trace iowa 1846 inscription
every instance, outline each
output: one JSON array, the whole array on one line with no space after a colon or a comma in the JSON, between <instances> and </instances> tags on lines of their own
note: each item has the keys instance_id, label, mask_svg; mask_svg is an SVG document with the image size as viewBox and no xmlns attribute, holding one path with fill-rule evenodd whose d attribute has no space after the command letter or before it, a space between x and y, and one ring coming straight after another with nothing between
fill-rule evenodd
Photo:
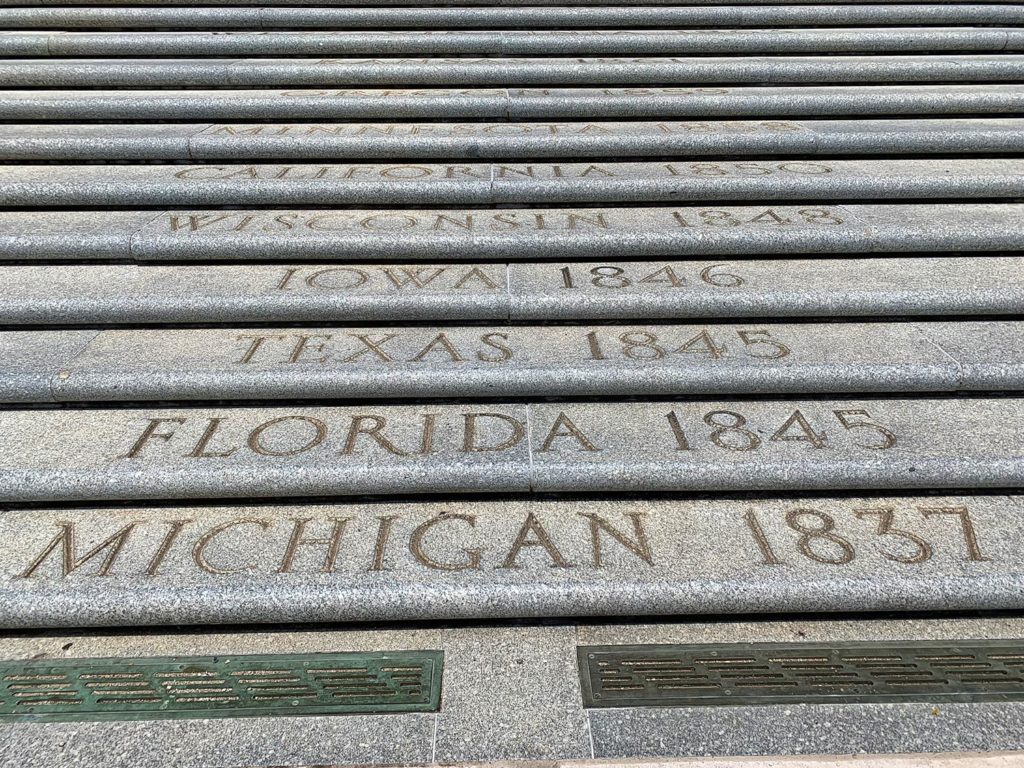
<instances>
[{"instance_id":1,"label":"iowa 1846 inscription","mask_svg":"<svg viewBox=\"0 0 1024 768\"><path fill-rule=\"evenodd\" d=\"M1024 256L950 257L717 261L627 261L567 263L326 264L147 266L119 265L5 266L5 300L0 303L0 320L6 324L63 325L87 322L110 324L149 322L404 322L542 320L745 318L895 315L999 315L1024 313L1024 286L1018 278L1024 268Z\"/></svg>"},{"instance_id":2,"label":"iowa 1846 inscription","mask_svg":"<svg viewBox=\"0 0 1024 768\"><path fill-rule=\"evenodd\" d=\"M667 614L1023 607L1024 567L1020 546L1024 508L1018 498L982 495L966 497L550 502L454 502L281 507L172 507L153 509L20 510L0 515L0 534L7 544L0 556L0 627L311 621L480 618L551 616Z\"/></svg>"}]
</instances>

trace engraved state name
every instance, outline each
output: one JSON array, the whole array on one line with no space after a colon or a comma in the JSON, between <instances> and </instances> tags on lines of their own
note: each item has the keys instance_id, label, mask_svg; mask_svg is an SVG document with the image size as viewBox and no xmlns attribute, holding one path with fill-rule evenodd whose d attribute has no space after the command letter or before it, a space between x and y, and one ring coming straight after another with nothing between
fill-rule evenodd
<instances>
[{"instance_id":1,"label":"engraved state name","mask_svg":"<svg viewBox=\"0 0 1024 768\"><path fill-rule=\"evenodd\" d=\"M147 418L125 426L130 436L118 458L127 461L154 456L199 460L225 459L246 453L267 457L291 457L317 451L343 456L390 455L394 457L420 458L440 453L501 453L525 447L535 453L597 453L612 447L627 423L607 420L598 426L579 426L579 418L564 410L547 419L533 415L529 432L525 418L486 410L447 415L429 411L399 416L369 412L348 415L334 421L306 414L283 415L257 422L245 415L208 417L183 416ZM895 432L876 420L867 409L816 409L808 415L800 407L749 416L737 409L670 409L647 425L646 448L665 452L666 458L677 452L708 450L743 452L771 450L772 446L801 444L809 449L886 450L898 444Z\"/></svg>"},{"instance_id":2,"label":"engraved state name","mask_svg":"<svg viewBox=\"0 0 1024 768\"><path fill-rule=\"evenodd\" d=\"M485 232L664 231L702 229L795 227L800 228L826 228L846 224L847 213L837 208L777 206L770 208L643 209L640 213L607 209L481 212L452 211L440 212L404 211L326 211L226 213L165 213L154 224L172 233L187 235L196 232L219 233L283 233L363 231L382 232Z\"/></svg>"},{"instance_id":3,"label":"engraved state name","mask_svg":"<svg viewBox=\"0 0 1024 768\"><path fill-rule=\"evenodd\" d=\"M154 577L205 573L217 577L237 574L366 573L410 569L428 571L513 570L526 569L626 570L632 575L689 561L697 571L703 559L712 569L723 557L768 576L792 568L840 569L866 560L886 571L897 571L939 559L949 563L980 563L993 561L984 528L966 505L942 502L892 504L880 499L829 507L827 512L809 503L767 508L737 503L732 510L710 510L706 513L589 512L562 510L552 513L478 512L471 507L435 514L408 512L369 515L339 508L329 513L312 510L301 514L277 515L248 511L213 520L180 514L103 524L58 520L48 525L19 526L15 534L28 533L37 544L8 549L12 580L61 580L70 577ZM710 525L719 537L718 544L705 541ZM724 545L721 556L709 551Z\"/></svg>"},{"instance_id":4,"label":"engraved state name","mask_svg":"<svg viewBox=\"0 0 1024 768\"><path fill-rule=\"evenodd\" d=\"M201 165L172 171L173 178L186 181L358 181L375 180L397 182L432 180L481 180L489 183L495 180L562 179L598 180L604 178L626 178L633 179L686 177L708 179L725 177L804 176L819 176L832 174L837 169L824 163L800 161L766 162L741 162L647 163L625 167L610 165L578 163L573 164L485 165L262 165L237 166Z\"/></svg>"},{"instance_id":5,"label":"engraved state name","mask_svg":"<svg viewBox=\"0 0 1024 768\"><path fill-rule=\"evenodd\" d=\"M797 122L781 120L773 121L742 121L661 122L643 123L434 123L365 124L361 123L325 124L306 123L292 124L215 124L203 129L198 135L223 137L330 136L419 136L472 137L487 136L504 137L527 136L613 136L710 134L721 133L735 134L807 132L810 128Z\"/></svg>"}]
</instances>

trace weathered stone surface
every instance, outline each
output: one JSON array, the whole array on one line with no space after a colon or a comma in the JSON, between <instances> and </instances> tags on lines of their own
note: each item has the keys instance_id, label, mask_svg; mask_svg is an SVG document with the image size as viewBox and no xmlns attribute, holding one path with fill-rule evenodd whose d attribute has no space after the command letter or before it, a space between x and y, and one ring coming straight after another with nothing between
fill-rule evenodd
<instances>
[{"instance_id":1,"label":"weathered stone surface","mask_svg":"<svg viewBox=\"0 0 1024 768\"><path fill-rule=\"evenodd\" d=\"M642 6L677 5L679 0L459 0L455 3L450 0L443 5L459 7L488 6L508 6L513 7L536 6ZM417 7L436 4L419 0L274 0L275 6L342 6ZM44 7L79 6L84 7L137 6L146 4L138 0L6 0L5 7ZM205 0L204 6L260 6L266 4L266 0ZM697 6L736 5L735 0L691 0L688 5ZM743 0L742 5L790 5L792 0ZM844 5L877 4L877 0L845 0ZM169 0L161 5L168 6L190 5L191 0ZM920 4L920 0L892 0L887 5ZM1018 0L987 0L986 4L1014 4ZM941 3L966 3L974 0L937 0Z\"/></svg>"},{"instance_id":2,"label":"weathered stone surface","mask_svg":"<svg viewBox=\"0 0 1024 768\"><path fill-rule=\"evenodd\" d=\"M925 488L1016 488L1024 485L1024 403L1016 399L975 398L849 401L592 403L377 406L339 408L80 410L20 410L0 412L0 500L33 502L84 500L537 491L543 492L807 490Z\"/></svg>"},{"instance_id":3,"label":"weathered stone surface","mask_svg":"<svg viewBox=\"0 0 1024 768\"><path fill-rule=\"evenodd\" d=\"M998 82L1024 79L1024 56L1015 54L977 54L969 55L784 56L603 58L450 58L394 59L258 58L227 60L194 58L154 59L104 58L65 61L46 59L0 59L0 81L7 87L45 88L204 87L321 87L383 86L395 83L431 87L452 86L643 85L652 82L680 85L786 83L861 83Z\"/></svg>"},{"instance_id":4,"label":"weathered stone surface","mask_svg":"<svg viewBox=\"0 0 1024 768\"><path fill-rule=\"evenodd\" d=\"M441 159L615 157L674 155L685 157L706 155L819 154L826 155L863 154L1024 152L1024 120L1012 118L964 119L870 120L748 120L676 122L451 123L131 124L28 125L0 124L0 159L13 160L155 159L244 160L255 158L396 160L434 158Z\"/></svg>"},{"instance_id":5,"label":"weathered stone surface","mask_svg":"<svg viewBox=\"0 0 1024 768\"><path fill-rule=\"evenodd\" d=\"M0 259L132 259L140 261L230 259L247 260L349 258L381 261L546 258L620 258L815 253L1012 251L1024 248L1024 204L966 203L915 205L785 205L635 208L458 210L367 209L136 211L0 212Z\"/></svg>"},{"instance_id":6,"label":"weathered stone surface","mask_svg":"<svg viewBox=\"0 0 1024 768\"><path fill-rule=\"evenodd\" d=\"M810 53L1014 51L1024 47L1024 30L1013 28L934 27L884 28L744 30L692 29L636 30L432 30L428 31L178 32L0 32L0 56L214 56L359 55L378 56L411 55L638 55L764 53Z\"/></svg>"},{"instance_id":7,"label":"weathered stone surface","mask_svg":"<svg viewBox=\"0 0 1024 768\"><path fill-rule=\"evenodd\" d=\"M1024 84L983 84L971 85L926 85L747 87L724 86L599 88L329 89L141 90L122 91L56 90L0 90L7 120L118 121L130 116L134 120L268 120L463 119L560 120L608 118L639 119L875 115L1012 114L1024 110Z\"/></svg>"},{"instance_id":8,"label":"weathered stone surface","mask_svg":"<svg viewBox=\"0 0 1024 768\"><path fill-rule=\"evenodd\" d=\"M329 7L306 8L262 7L257 9L221 7L116 7L12 8L0 9L0 29L43 29L52 28L123 29L168 28L205 29L298 29L337 28L341 29L434 28L463 29L500 28L547 28L724 27L755 27L954 24L1019 24L1019 12L1012 6L955 3L911 4L898 3L889 5L848 4L838 5L735 5L655 7L429 7L351 8Z\"/></svg>"},{"instance_id":9,"label":"weathered stone surface","mask_svg":"<svg viewBox=\"0 0 1024 768\"><path fill-rule=\"evenodd\" d=\"M617 162L457 164L394 163L381 165L325 164L140 165L0 166L0 206L264 205L307 205L575 203L771 200L1016 198L1024 186L1024 160L1004 159L884 160L774 160L621 163Z\"/></svg>"},{"instance_id":10,"label":"weathered stone surface","mask_svg":"<svg viewBox=\"0 0 1024 768\"><path fill-rule=\"evenodd\" d=\"M7 545L0 557L0 626L7 628L171 624L316 622L488 618L876 611L881 610L1020 609L1024 603L1024 524L1018 496L824 498L820 499L437 502L303 506L139 508L68 510L9 510L0 515L0 533Z\"/></svg>"},{"instance_id":11,"label":"weathered stone surface","mask_svg":"<svg viewBox=\"0 0 1024 768\"><path fill-rule=\"evenodd\" d=\"M299 264L228 266L41 265L4 267L4 301L0 303L0 322L9 325L113 324L223 322L413 322L464 321L724 318L928 315L995 315L1024 313L1024 289L1019 280L1024 257L1010 256L895 258L658 262L366 265Z\"/></svg>"},{"instance_id":12,"label":"weathered stone surface","mask_svg":"<svg viewBox=\"0 0 1024 768\"><path fill-rule=\"evenodd\" d=\"M965 390L1024 389L1024 324L1017 322L789 325L713 326L643 325L544 327L527 326L327 328L0 332L0 402L83 401L332 399L596 396L880 392L931 392Z\"/></svg>"},{"instance_id":13,"label":"weathered stone surface","mask_svg":"<svg viewBox=\"0 0 1024 768\"><path fill-rule=\"evenodd\" d=\"M14 331L0 333L0 402L45 402L53 399L48 383L63 361L72 360L100 332L96 331L67 331L41 337L37 334Z\"/></svg>"}]
</instances>

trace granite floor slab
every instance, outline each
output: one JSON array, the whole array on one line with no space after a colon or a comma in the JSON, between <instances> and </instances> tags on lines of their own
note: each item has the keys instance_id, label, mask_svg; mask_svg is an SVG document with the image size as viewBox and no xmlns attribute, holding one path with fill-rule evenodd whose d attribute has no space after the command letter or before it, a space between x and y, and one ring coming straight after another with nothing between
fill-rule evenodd
<instances>
[{"instance_id":1,"label":"granite floor slab","mask_svg":"<svg viewBox=\"0 0 1024 768\"><path fill-rule=\"evenodd\" d=\"M744 86L593 88L434 88L324 89L296 88L285 90L251 89L134 90L130 91L26 89L0 91L6 119L22 121L117 121L129 116L133 120L294 120L438 119L448 121L467 119L558 120L622 119L823 117L1015 114L1024 107L1024 84L981 84L973 85L845 85L768 87Z\"/></svg>"},{"instance_id":2,"label":"granite floor slab","mask_svg":"<svg viewBox=\"0 0 1024 768\"><path fill-rule=\"evenodd\" d=\"M1005 390L1024 391L1024 324L1017 322L772 324L768 327L649 325L546 327L531 326L199 329L186 330L0 331L0 402L225 401L292 399L384 399L405 398L649 396L925 392Z\"/></svg>"},{"instance_id":3,"label":"granite floor slab","mask_svg":"<svg viewBox=\"0 0 1024 768\"><path fill-rule=\"evenodd\" d=\"M769 401L436 405L283 408L15 410L0 412L0 498L11 502L489 492L775 491L934 488L1018 488L1024 486L1024 402L1018 398Z\"/></svg>"},{"instance_id":4,"label":"granite floor slab","mask_svg":"<svg viewBox=\"0 0 1024 768\"><path fill-rule=\"evenodd\" d=\"M1016 198L1024 186L1024 159L871 160L771 160L694 162L472 163L449 164L395 163L376 165L307 164L157 165L0 165L0 205L16 207L186 205L463 205L652 202L771 200L846 200Z\"/></svg>"},{"instance_id":5,"label":"granite floor slab","mask_svg":"<svg viewBox=\"0 0 1024 768\"><path fill-rule=\"evenodd\" d=\"M241 266L72 265L4 266L5 298L0 304L0 323L10 326L80 324L302 322L387 322L593 320L759 318L1024 314L1024 289L1019 280L1024 258L1016 256L931 257L839 259L631 262L411 264L382 265L256 264Z\"/></svg>"},{"instance_id":6,"label":"granite floor slab","mask_svg":"<svg viewBox=\"0 0 1024 768\"><path fill-rule=\"evenodd\" d=\"M618 6L622 7L676 5L679 0L459 0L447 4L458 7L475 7L502 6L513 7L536 6ZM331 6L408 7L422 6L422 0L275 0L275 6L308 6L327 7ZM80 6L84 7L133 6L145 5L139 0L7 0L7 7L45 7ZM266 4L266 0L207 0L206 6L260 6ZM689 5L698 6L735 5L734 0L692 0ZM744 0L743 5L788 5L784 0ZM877 0L846 0L843 5L877 4ZM919 4L921 0L891 0L890 5L909 4ZM188 5L191 0L167 0L166 6ZM987 0L986 4L1014 4L1018 0ZM939 0L940 3L964 3L970 0Z\"/></svg>"},{"instance_id":7,"label":"granite floor slab","mask_svg":"<svg viewBox=\"0 0 1024 768\"><path fill-rule=\"evenodd\" d=\"M6 766L120 766L129 761L141 767L222 765L283 766L490 761L494 760L606 758L621 761L648 754L666 758L715 754L842 754L857 750L878 753L1021 749L1022 703L777 705L675 709L587 710L582 707L575 661L575 646L595 643L820 642L862 640L958 640L970 638L1021 638L1024 628L1019 617L913 620L904 619L705 622L617 625L590 624L513 627L471 626L421 632L402 630L253 631L228 633L184 631L119 634L61 633L5 635L2 646L5 658L183 655L430 648L446 651L442 709L435 715L416 715L229 719L103 723L1 725L0 760Z\"/></svg>"},{"instance_id":8,"label":"granite floor slab","mask_svg":"<svg viewBox=\"0 0 1024 768\"><path fill-rule=\"evenodd\" d=\"M822 498L729 498L575 501L477 501L126 508L7 509L0 513L0 533L7 545L0 557L0 627L11 628L465 620L586 616L611 617L894 611L908 612L1024 609L1023 502L1019 496L945 496Z\"/></svg>"},{"instance_id":9,"label":"granite floor slab","mask_svg":"<svg viewBox=\"0 0 1024 768\"><path fill-rule=\"evenodd\" d=\"M0 160L186 159L239 161L253 158L397 160L426 159L634 157L670 155L693 157L722 154L749 155L814 155L981 153L1024 152L1024 120L1012 118L873 120L770 120L626 122L494 123L400 123L76 124L0 125Z\"/></svg>"}]
</instances>

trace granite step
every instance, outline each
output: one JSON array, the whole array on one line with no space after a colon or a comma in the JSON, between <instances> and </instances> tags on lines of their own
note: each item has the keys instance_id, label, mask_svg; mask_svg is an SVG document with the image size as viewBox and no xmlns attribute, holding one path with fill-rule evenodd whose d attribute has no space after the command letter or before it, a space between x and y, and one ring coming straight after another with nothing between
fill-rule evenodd
<instances>
[{"instance_id":1,"label":"granite step","mask_svg":"<svg viewBox=\"0 0 1024 768\"><path fill-rule=\"evenodd\" d=\"M511 7L289 7L262 6L257 8L207 7L29 7L0 9L0 29L199 29L216 30L331 29L386 29L393 28L454 29L528 28L539 29L677 27L837 27L852 26L987 25L1020 24L1019 10L1012 5L948 3L920 4L852 4L795 5L615 6L535 7L527 5Z\"/></svg>"},{"instance_id":2,"label":"granite step","mask_svg":"<svg viewBox=\"0 0 1024 768\"><path fill-rule=\"evenodd\" d=\"M6 629L47 627L359 622L570 617L885 611L910 612L1024 608L1024 503L1019 496L986 495L948 496L890 497L541 501L468 501L240 506L194 506L7 510L0 518L0 627Z\"/></svg>"},{"instance_id":3,"label":"granite step","mask_svg":"<svg viewBox=\"0 0 1024 768\"><path fill-rule=\"evenodd\" d=\"M0 402L233 401L286 399L519 398L987 391L1024 391L1024 322L956 322L925 323L708 325L503 326L268 328L44 331L0 332Z\"/></svg>"},{"instance_id":4,"label":"granite step","mask_svg":"<svg viewBox=\"0 0 1024 768\"><path fill-rule=\"evenodd\" d=\"M337 164L133 165L0 165L0 205L18 207L303 205L479 205L514 204L720 201L961 199L978 198L1020 198L1024 189L1024 159L838 160L818 159L682 162L499 163L341 165Z\"/></svg>"},{"instance_id":5,"label":"granite step","mask_svg":"<svg viewBox=\"0 0 1024 768\"><path fill-rule=\"evenodd\" d=\"M944 119L805 120L771 120L623 122L357 123L282 123L169 124L149 123L69 124L0 124L0 160L249 160L253 158L401 160L406 159L494 159L677 156L687 159L726 154L738 156L753 155L813 155L834 156L865 154L968 154L1024 152L1024 118L948 118ZM104 166L92 166L93 171L104 172Z\"/></svg>"},{"instance_id":6,"label":"granite step","mask_svg":"<svg viewBox=\"0 0 1024 768\"><path fill-rule=\"evenodd\" d=\"M272 0L204 0L203 6L273 6L277 7L298 6L328 7L333 6L358 7L408 7L415 8L435 6L458 7L485 7L494 6L517 7L555 6L564 7L579 6L586 7L617 6L621 7L646 6L679 6L679 0L445 0L438 2L431 0ZM67 6L109 8L125 6L152 6L151 0L5 0L5 7L53 8ZM687 0L687 6L740 6L815 5L814 0L716 0ZM888 0L887 5L920 5L922 0ZM940 4L961 4L976 5L978 0L936 0ZM167 0L160 5L167 6L193 5L192 0ZM844 0L843 5L878 4L878 0ZM985 0L984 5L1018 4L1020 0Z\"/></svg>"},{"instance_id":7,"label":"granite step","mask_svg":"<svg viewBox=\"0 0 1024 768\"><path fill-rule=\"evenodd\" d=\"M414 8L435 6L458 7L480 7L497 6L514 7L557 6L561 7L582 6L618 6L622 7L643 6L679 6L679 0L445 0L438 2L431 0L272 0L204 0L203 6L273 6L277 7L298 6L328 7L333 6L358 7L410 7ZM89 7L150 6L150 0L5 0L5 7L49 8L70 6ZM814 0L718 0L687 0L687 6L698 6L815 5ZM940 4L978 4L976 0L936 0ZM844 0L843 5L878 4L878 0ZM910 4L919 6L922 0L889 0L888 5ZM192 5L192 0L167 0L162 6ZM983 5L1002 4L1018 4L1020 0L986 0Z\"/></svg>"},{"instance_id":8,"label":"granite step","mask_svg":"<svg viewBox=\"0 0 1024 768\"><path fill-rule=\"evenodd\" d=\"M485 321L523 321L654 320L803 317L1024 315L1024 256L999 256L836 259L636 262L360 264L356 265L284 264L158 266L154 265L67 265L3 266L4 301L0 303L0 325L123 325L176 323L369 322L411 323Z\"/></svg>"},{"instance_id":9,"label":"granite step","mask_svg":"<svg viewBox=\"0 0 1024 768\"><path fill-rule=\"evenodd\" d=\"M1014 251L1024 248L1024 203L905 204L877 205L810 203L748 206L695 207L443 209L317 209L70 211L0 211L0 260L85 260L184 261L229 260L255 261L313 259L403 262L410 260L573 259L766 255Z\"/></svg>"},{"instance_id":10,"label":"granite step","mask_svg":"<svg viewBox=\"0 0 1024 768\"><path fill-rule=\"evenodd\" d=\"M710 118L841 117L857 116L1014 115L1024 110L1024 84L984 83L968 85L870 85L706 87L510 88L423 88L333 89L295 88L283 91L263 89L105 90L0 90L7 121L86 121L235 120L239 121L298 120L508 120L513 121L551 119L560 120Z\"/></svg>"},{"instance_id":11,"label":"granite step","mask_svg":"<svg viewBox=\"0 0 1024 768\"><path fill-rule=\"evenodd\" d=\"M508 403L330 406L108 409L0 410L0 500L7 502L61 502L106 500L488 493L814 491L937 489L1007 489L1024 487L1024 401L1017 397L987 397L833 400Z\"/></svg>"},{"instance_id":12,"label":"granite step","mask_svg":"<svg viewBox=\"0 0 1024 768\"><path fill-rule=\"evenodd\" d=\"M451 58L243 58L234 60L174 58L165 59L105 58L64 60L42 59L0 59L0 83L12 88L47 88L262 87L378 87L396 84L427 87L473 86L642 86L652 81L669 86L786 84L863 83L1003 82L1024 79L1024 54L996 54L797 56L582 58L468 58L456 56Z\"/></svg>"},{"instance_id":13,"label":"granite step","mask_svg":"<svg viewBox=\"0 0 1024 768\"><path fill-rule=\"evenodd\" d=\"M383 57L401 55L516 55L520 56L721 54L754 53L795 54L822 53L998 52L1024 50L1024 29L1014 27L992 28L962 27L884 27L840 29L745 29L583 30L405 31L212 32L50 32L44 31L0 32L0 57L27 56L173 56L366 56Z\"/></svg>"}]
</instances>

